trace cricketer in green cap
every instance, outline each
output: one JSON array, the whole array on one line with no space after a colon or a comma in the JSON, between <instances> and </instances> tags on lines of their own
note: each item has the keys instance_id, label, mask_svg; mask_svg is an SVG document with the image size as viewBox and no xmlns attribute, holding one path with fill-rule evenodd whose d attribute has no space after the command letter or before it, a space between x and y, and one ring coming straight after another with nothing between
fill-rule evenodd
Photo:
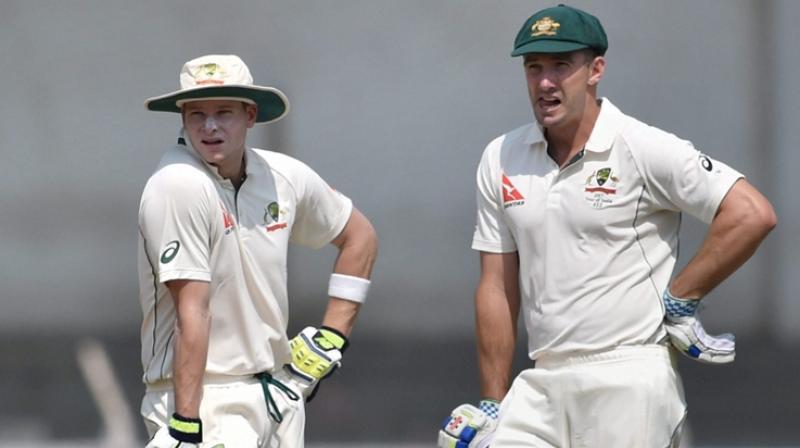
<instances>
[{"instance_id":1,"label":"cricketer in green cap","mask_svg":"<svg viewBox=\"0 0 800 448\"><path fill-rule=\"evenodd\" d=\"M608 47L607 37L602 26L596 17L584 11L561 4L536 12L525 23L517 35L511 56L515 57L528 53L563 53L588 48L594 50L597 55L604 55Z\"/></svg>"},{"instance_id":2,"label":"cricketer in green cap","mask_svg":"<svg viewBox=\"0 0 800 448\"><path fill-rule=\"evenodd\" d=\"M482 154L476 174L477 219L471 248L480 252L480 271L474 299L480 407L463 404L453 409L438 433L437 448L601 447L678 447L688 411L672 348L700 362L726 364L736 358L733 335L708 335L696 314L699 300L746 261L777 222L772 206L738 171L699 152L690 142L625 114L607 98L598 96L598 87L605 74L607 39L598 19L582 11L561 5L539 11L528 19L516 38L513 56L521 56L527 90L535 120L493 139ZM682 213L692 214L711 224L706 239L686 267L674 271ZM518 321L522 320L528 333L528 354L536 367L523 369L512 381Z\"/></svg>"},{"instance_id":3,"label":"cricketer in green cap","mask_svg":"<svg viewBox=\"0 0 800 448\"><path fill-rule=\"evenodd\" d=\"M598 85L604 74L607 39L599 20L586 12L564 5L559 5L538 11L528 18L517 35L512 56L522 56L530 100L536 120L541 128L545 130L548 143L548 150L556 162L561 165L575 156L589 136L600 111L600 104L597 94Z\"/></svg>"}]
</instances>

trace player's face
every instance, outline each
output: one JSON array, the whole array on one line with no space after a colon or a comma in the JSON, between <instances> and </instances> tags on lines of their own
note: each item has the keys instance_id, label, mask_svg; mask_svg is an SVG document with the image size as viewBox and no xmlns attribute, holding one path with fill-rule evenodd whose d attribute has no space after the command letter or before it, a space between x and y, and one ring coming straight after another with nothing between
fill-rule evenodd
<instances>
[{"instance_id":1,"label":"player's face","mask_svg":"<svg viewBox=\"0 0 800 448\"><path fill-rule=\"evenodd\" d=\"M222 168L233 163L238 167L243 155L247 130L255 124L257 110L255 106L235 100L204 100L185 103L182 108L183 123L191 143L205 161Z\"/></svg>"},{"instance_id":2,"label":"player's face","mask_svg":"<svg viewBox=\"0 0 800 448\"><path fill-rule=\"evenodd\" d=\"M604 61L602 57L593 58L588 51L576 51L567 53L532 53L524 55L524 67L530 99L536 120L545 128L553 130L578 125L582 117L587 100L587 93L596 86L602 76Z\"/></svg>"}]
</instances>

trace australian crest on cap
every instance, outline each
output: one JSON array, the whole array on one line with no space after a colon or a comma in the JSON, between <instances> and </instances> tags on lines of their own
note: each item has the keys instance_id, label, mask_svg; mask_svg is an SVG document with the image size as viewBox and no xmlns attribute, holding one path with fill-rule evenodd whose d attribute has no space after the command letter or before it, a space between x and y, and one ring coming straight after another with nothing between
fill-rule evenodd
<instances>
[{"instance_id":1,"label":"australian crest on cap","mask_svg":"<svg viewBox=\"0 0 800 448\"><path fill-rule=\"evenodd\" d=\"M558 30L561 26L560 23L556 22L550 17L543 17L535 22L531 27L532 37L535 37L544 35L548 36L552 36L556 35Z\"/></svg>"},{"instance_id":2,"label":"australian crest on cap","mask_svg":"<svg viewBox=\"0 0 800 448\"><path fill-rule=\"evenodd\" d=\"M195 73L196 85L213 84L224 84L223 78L225 74L224 70L216 63L207 63L199 66Z\"/></svg>"}]
</instances>

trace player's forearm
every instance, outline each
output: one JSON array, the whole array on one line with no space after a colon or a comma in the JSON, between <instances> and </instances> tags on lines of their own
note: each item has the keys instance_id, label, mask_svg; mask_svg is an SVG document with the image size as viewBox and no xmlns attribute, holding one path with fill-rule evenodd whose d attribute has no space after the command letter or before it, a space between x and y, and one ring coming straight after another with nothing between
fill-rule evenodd
<instances>
[{"instance_id":1,"label":"player's forearm","mask_svg":"<svg viewBox=\"0 0 800 448\"><path fill-rule=\"evenodd\" d=\"M194 418L199 417L199 409L202 398L202 387L207 357L211 319L209 307L209 286L207 282L184 280L174 280L166 284L172 296L176 311L175 332L173 340L173 382L175 398L175 411L183 417Z\"/></svg>"},{"instance_id":2,"label":"player's forearm","mask_svg":"<svg viewBox=\"0 0 800 448\"><path fill-rule=\"evenodd\" d=\"M502 400L510 386L512 363L516 339L516 325L518 313L518 308L514 306L514 300L509 300L504 293L486 285L479 285L476 295L476 330L481 397Z\"/></svg>"},{"instance_id":3,"label":"player's forearm","mask_svg":"<svg viewBox=\"0 0 800 448\"><path fill-rule=\"evenodd\" d=\"M676 297L691 298L701 298L723 281L750 258L763 240L776 224L776 216L769 202L746 181L740 180L732 189L710 226L708 234L698 252L682 271L676 276L670 286L671 293Z\"/></svg>"},{"instance_id":4,"label":"player's forearm","mask_svg":"<svg viewBox=\"0 0 800 448\"><path fill-rule=\"evenodd\" d=\"M359 279L369 279L377 254L378 243L376 234L371 224L361 212L354 208L346 226L338 237L331 243L340 249L332 273L354 278L337 279L344 282L345 290L350 290L355 297L330 297L323 321L321 325L336 329L346 336L350 335L361 304L365 298L369 283Z\"/></svg>"},{"instance_id":5,"label":"player's forearm","mask_svg":"<svg viewBox=\"0 0 800 448\"><path fill-rule=\"evenodd\" d=\"M349 338L356 320L357 315L360 308L360 304L352 301L335 298L330 299L323 318L322 325L327 327L334 328Z\"/></svg>"},{"instance_id":6,"label":"player's forearm","mask_svg":"<svg viewBox=\"0 0 800 448\"><path fill-rule=\"evenodd\" d=\"M174 344L174 353L173 378L175 398L175 412L185 417L198 418L200 405L202 398L202 387L207 357L210 322L210 313L206 312L178 319L176 326Z\"/></svg>"},{"instance_id":7,"label":"player's forearm","mask_svg":"<svg viewBox=\"0 0 800 448\"><path fill-rule=\"evenodd\" d=\"M369 247L369 242L346 245L342 245L334 267L334 273L355 277L359 279L368 279L375 259L375 251ZM323 320L322 325L336 329L346 336L350 335L361 304L355 301L331 296ZM358 281L356 278L348 281ZM368 286L358 285L366 288Z\"/></svg>"},{"instance_id":8,"label":"player's forearm","mask_svg":"<svg viewBox=\"0 0 800 448\"><path fill-rule=\"evenodd\" d=\"M346 283L355 283L356 289L362 289L365 296L370 284L360 279L369 279L375 255L374 251L365 249L365 245L351 246L342 245L341 249L334 268L334 273L353 277L345 280ZM358 301L332 296L329 300L323 320L322 325L333 328L348 336L351 332L361 305ZM355 293L360 298L362 293Z\"/></svg>"}]
</instances>

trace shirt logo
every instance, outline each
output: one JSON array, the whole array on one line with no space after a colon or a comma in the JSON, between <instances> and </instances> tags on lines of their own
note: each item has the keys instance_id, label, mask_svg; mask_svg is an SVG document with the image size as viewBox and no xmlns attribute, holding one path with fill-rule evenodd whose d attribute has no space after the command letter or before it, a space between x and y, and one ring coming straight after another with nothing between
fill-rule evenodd
<instances>
[{"instance_id":1,"label":"shirt logo","mask_svg":"<svg viewBox=\"0 0 800 448\"><path fill-rule=\"evenodd\" d=\"M179 240L175 240L170 242L166 245L164 250L161 255L160 259L161 263L166 264L170 263L176 256L181 246Z\"/></svg>"},{"instance_id":2,"label":"shirt logo","mask_svg":"<svg viewBox=\"0 0 800 448\"><path fill-rule=\"evenodd\" d=\"M710 173L714 171L714 166L711 158L710 158L704 154L700 153L698 156L698 161L703 169L708 172ZM717 170L718 174L719 170Z\"/></svg>"},{"instance_id":3,"label":"shirt logo","mask_svg":"<svg viewBox=\"0 0 800 448\"><path fill-rule=\"evenodd\" d=\"M265 223L273 222L277 222L279 218L280 209L277 202L272 202L265 207L264 220Z\"/></svg>"},{"instance_id":4,"label":"shirt logo","mask_svg":"<svg viewBox=\"0 0 800 448\"><path fill-rule=\"evenodd\" d=\"M590 203L593 208L597 209L601 209L613 202L613 198L617 192L617 185L619 178L613 174L611 167L604 167L592 173L587 177L584 188L585 199Z\"/></svg>"},{"instance_id":5,"label":"shirt logo","mask_svg":"<svg viewBox=\"0 0 800 448\"><path fill-rule=\"evenodd\" d=\"M448 425L448 430L452 433L456 432L463 426L465 426L466 422L464 418L460 415L458 415L450 421Z\"/></svg>"},{"instance_id":6,"label":"shirt logo","mask_svg":"<svg viewBox=\"0 0 800 448\"><path fill-rule=\"evenodd\" d=\"M545 17L536 21L531 28L531 36L534 37L545 35L548 36L555 36L560 28L560 23L554 21L549 17Z\"/></svg>"},{"instance_id":7,"label":"shirt logo","mask_svg":"<svg viewBox=\"0 0 800 448\"><path fill-rule=\"evenodd\" d=\"M288 224L284 223L276 223L278 224L268 225L266 228L267 232L271 232L286 228Z\"/></svg>"},{"instance_id":8,"label":"shirt logo","mask_svg":"<svg viewBox=\"0 0 800 448\"><path fill-rule=\"evenodd\" d=\"M222 213L224 228L224 232L226 236L232 232L235 225L235 222L232 215L225 209L223 204L222 209Z\"/></svg>"},{"instance_id":9,"label":"shirt logo","mask_svg":"<svg viewBox=\"0 0 800 448\"><path fill-rule=\"evenodd\" d=\"M285 222L279 222L281 217L289 213L285 210L281 209L277 202L272 202L265 206L265 211L263 219L267 232L271 232L286 228L288 224Z\"/></svg>"},{"instance_id":10,"label":"shirt logo","mask_svg":"<svg viewBox=\"0 0 800 448\"><path fill-rule=\"evenodd\" d=\"M509 207L522 205L525 203L525 199L507 177L504 173L502 176L503 202L504 208L509 208Z\"/></svg>"},{"instance_id":11,"label":"shirt logo","mask_svg":"<svg viewBox=\"0 0 800 448\"><path fill-rule=\"evenodd\" d=\"M198 85L209 85L207 84L217 85L224 84L224 80L222 79L225 75L224 70L217 63L208 63L199 67L194 74L195 82Z\"/></svg>"}]
</instances>

